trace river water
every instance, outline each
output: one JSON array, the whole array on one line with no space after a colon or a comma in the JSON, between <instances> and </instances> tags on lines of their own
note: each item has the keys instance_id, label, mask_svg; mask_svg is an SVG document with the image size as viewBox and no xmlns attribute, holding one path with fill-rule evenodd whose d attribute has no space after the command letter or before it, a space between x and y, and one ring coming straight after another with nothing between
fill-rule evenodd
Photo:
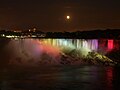
<instances>
[{"instance_id":1,"label":"river water","mask_svg":"<svg viewBox=\"0 0 120 90\"><path fill-rule=\"evenodd\" d=\"M1 74L0 79L1 77L0 84L1 90L120 90L120 72L119 67L112 67L94 66L90 66L86 65L88 66L49 66L31 67L11 67L7 68L2 71L1 70Z\"/></svg>"}]
</instances>

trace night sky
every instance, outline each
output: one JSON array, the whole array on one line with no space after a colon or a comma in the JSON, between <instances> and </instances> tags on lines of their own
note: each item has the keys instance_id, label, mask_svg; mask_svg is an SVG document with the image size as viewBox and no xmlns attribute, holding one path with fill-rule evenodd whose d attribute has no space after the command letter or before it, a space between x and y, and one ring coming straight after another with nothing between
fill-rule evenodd
<instances>
[{"instance_id":1,"label":"night sky","mask_svg":"<svg viewBox=\"0 0 120 90\"><path fill-rule=\"evenodd\" d=\"M3 1L0 0L0 29L16 29L14 30L20 29L24 30L35 27L44 31L68 31L83 30L102 29L110 28L111 29L116 28L120 28L120 0L1 0ZM68 15L71 17L70 20L66 20L66 16Z\"/></svg>"}]
</instances>

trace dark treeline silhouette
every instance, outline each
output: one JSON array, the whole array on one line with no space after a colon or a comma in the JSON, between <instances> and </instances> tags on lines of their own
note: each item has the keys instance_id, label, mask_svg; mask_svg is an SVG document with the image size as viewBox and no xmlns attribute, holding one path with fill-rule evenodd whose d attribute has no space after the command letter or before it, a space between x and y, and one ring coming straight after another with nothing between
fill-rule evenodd
<instances>
[{"instance_id":1,"label":"dark treeline silhouette","mask_svg":"<svg viewBox=\"0 0 120 90\"><path fill-rule=\"evenodd\" d=\"M120 39L120 29L107 29L105 30L98 30L84 31L69 32L43 32L39 30L33 31L31 30L30 32L29 30L20 32L9 31L1 30L0 32L0 36L4 35L2 34L6 35L10 35L25 36L29 36L27 35L31 36L34 35L38 38L40 38L42 37L38 37L44 34L44 35L45 36L41 38L70 38L83 39L94 39L105 38Z\"/></svg>"},{"instance_id":2,"label":"dark treeline silhouette","mask_svg":"<svg viewBox=\"0 0 120 90\"><path fill-rule=\"evenodd\" d=\"M94 39L105 38L120 39L120 29L113 29L115 30L111 29L106 29L108 30L99 30L87 31L83 31L69 32L47 32L46 34L46 38L69 38L84 39Z\"/></svg>"}]
</instances>

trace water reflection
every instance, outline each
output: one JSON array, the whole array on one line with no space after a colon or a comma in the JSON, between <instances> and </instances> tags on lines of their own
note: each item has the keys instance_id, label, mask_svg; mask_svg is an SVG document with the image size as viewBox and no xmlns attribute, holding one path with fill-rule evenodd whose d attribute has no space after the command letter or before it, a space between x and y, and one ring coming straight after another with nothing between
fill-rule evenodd
<instances>
[{"instance_id":1,"label":"water reflection","mask_svg":"<svg viewBox=\"0 0 120 90\"><path fill-rule=\"evenodd\" d=\"M112 87L113 77L113 69L114 68L110 67L106 69L106 77L107 81L106 79L107 85L109 87L106 87L110 89L108 90L112 90L113 86Z\"/></svg>"},{"instance_id":2,"label":"water reflection","mask_svg":"<svg viewBox=\"0 0 120 90\"><path fill-rule=\"evenodd\" d=\"M34 90L32 89L39 90L59 90L63 89L68 90L116 90L114 89L119 90L120 80L119 76L120 74L118 70L117 72L117 69L113 67L107 67L89 66L58 66L49 66L45 67L41 67L27 68L17 67L16 69L14 68L10 68L3 74L4 76L4 80L3 78L0 84L2 90Z\"/></svg>"}]
</instances>

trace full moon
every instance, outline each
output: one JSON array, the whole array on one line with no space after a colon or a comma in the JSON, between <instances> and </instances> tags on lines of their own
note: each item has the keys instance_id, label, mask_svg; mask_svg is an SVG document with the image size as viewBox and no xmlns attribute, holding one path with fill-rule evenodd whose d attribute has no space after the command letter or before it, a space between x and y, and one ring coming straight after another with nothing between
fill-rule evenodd
<instances>
[{"instance_id":1,"label":"full moon","mask_svg":"<svg viewBox=\"0 0 120 90\"><path fill-rule=\"evenodd\" d=\"M67 19L70 19L70 16L67 16Z\"/></svg>"}]
</instances>

